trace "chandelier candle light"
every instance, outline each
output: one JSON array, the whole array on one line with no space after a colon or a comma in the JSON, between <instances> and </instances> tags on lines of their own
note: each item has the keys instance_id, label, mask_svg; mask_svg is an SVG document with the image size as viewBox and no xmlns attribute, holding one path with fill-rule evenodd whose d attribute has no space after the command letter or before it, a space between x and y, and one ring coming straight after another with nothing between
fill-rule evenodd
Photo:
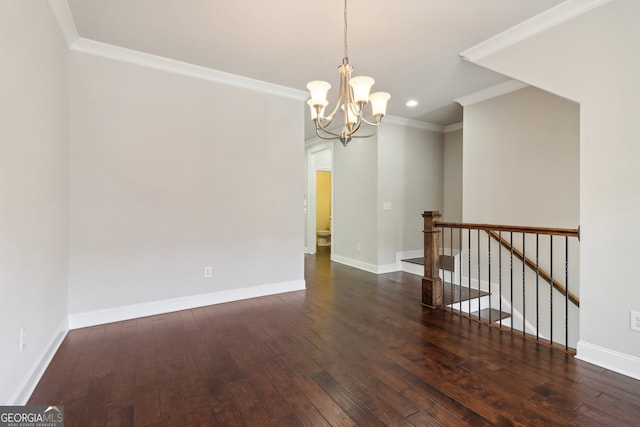
<instances>
[{"instance_id":1,"label":"chandelier candle light","mask_svg":"<svg viewBox=\"0 0 640 427\"><path fill-rule=\"evenodd\" d=\"M311 81L307 85L311 95L311 99L307 101L311 111L311 118L314 122L317 136L323 139L339 139L345 148L352 138L365 138L374 135L386 111L386 106L391 94L384 92L369 93L371 88L375 81L372 77L363 76L351 77L353 68L349 63L347 49L347 0L344 0L344 55L342 63L338 68L340 79L339 97L336 106L328 116L323 115L327 104L327 93L331 86L327 81ZM333 131L329 129L340 108L340 114L343 118L342 129ZM375 128L373 133L365 135L355 135L363 123ZM374 122L364 119L364 107L370 103Z\"/></svg>"}]
</instances>

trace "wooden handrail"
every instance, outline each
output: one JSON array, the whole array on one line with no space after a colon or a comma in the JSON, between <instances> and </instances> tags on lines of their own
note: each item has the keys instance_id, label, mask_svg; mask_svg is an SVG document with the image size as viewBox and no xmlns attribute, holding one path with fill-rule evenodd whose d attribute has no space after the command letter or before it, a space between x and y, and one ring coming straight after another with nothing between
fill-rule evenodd
<instances>
[{"instance_id":1,"label":"wooden handrail","mask_svg":"<svg viewBox=\"0 0 640 427\"><path fill-rule=\"evenodd\" d=\"M558 236L580 238L580 229L536 227L469 223L447 222L439 221L440 215L439 211L425 211L422 215L424 219L424 251L425 269L422 281L422 304L432 307L444 307L442 283L439 277L439 252L441 236L445 228L468 230L474 229L478 230L478 239L480 230L487 232L490 238L497 240L500 245L508 250L520 260L526 266L534 271L560 293L565 296L565 303L567 307L564 326L565 330L565 351L569 351L569 314L568 305L569 301L576 306L580 306L579 298L540 267L538 263L533 261L525 256L523 242L523 251L516 249L510 242L502 238L500 232L519 233L528 234ZM553 308L551 307L550 341L552 346L554 341ZM482 312L488 309L482 309L466 316L482 321L483 316ZM537 321L538 309L536 304L536 342L541 342L539 325ZM463 315L462 305L456 309L449 305L451 310ZM526 337L526 327L523 320L521 332ZM490 258L491 244L489 239L488 260L490 266ZM513 334L515 330L512 322L509 330ZM478 276L480 276L480 260L478 260ZM478 291L480 291L480 278L478 277ZM469 255L469 268L471 268L471 255ZM526 319L523 306L522 318ZM480 241L478 241L478 250L480 253ZM523 288L522 304L525 297ZM523 287L525 273L523 269ZM489 301L489 310L493 309ZM491 323L491 314L489 314L489 323ZM503 310L501 303L499 311ZM488 290L491 291L491 283Z\"/></svg>"},{"instance_id":2,"label":"wooden handrail","mask_svg":"<svg viewBox=\"0 0 640 427\"><path fill-rule=\"evenodd\" d=\"M549 235L555 235L573 237L580 239L580 229L555 228L520 226L501 225L489 224L460 223L452 222L446 222L436 221L434 224L435 227L439 227L465 229L480 229L488 232L493 231L498 231L524 233L531 233Z\"/></svg>"},{"instance_id":3,"label":"wooden handrail","mask_svg":"<svg viewBox=\"0 0 640 427\"><path fill-rule=\"evenodd\" d=\"M525 257L523 253L513 246L509 242L494 231L487 231L489 235L501 244L505 248L513 253L519 260L524 262L527 266L538 273L540 277L550 284L564 296L567 296L567 292L566 287L551 277L551 275L541 268L533 261L527 257ZM580 306L579 298L571 292L569 292L568 297L571 302L578 307Z\"/></svg>"}]
</instances>

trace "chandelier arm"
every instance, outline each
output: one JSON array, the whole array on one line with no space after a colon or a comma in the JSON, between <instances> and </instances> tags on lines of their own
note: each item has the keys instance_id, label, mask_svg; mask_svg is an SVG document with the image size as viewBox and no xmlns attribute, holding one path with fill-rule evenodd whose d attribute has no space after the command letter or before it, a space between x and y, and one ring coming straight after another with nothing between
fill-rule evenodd
<instances>
[{"instance_id":1,"label":"chandelier arm","mask_svg":"<svg viewBox=\"0 0 640 427\"><path fill-rule=\"evenodd\" d=\"M364 118L364 114L361 118L366 124L371 125L369 126L379 127L380 121L379 122L376 118L376 122L370 122Z\"/></svg>"},{"instance_id":2,"label":"chandelier arm","mask_svg":"<svg viewBox=\"0 0 640 427\"><path fill-rule=\"evenodd\" d=\"M335 139L341 137L342 135L329 130L323 127L320 127L316 126L316 135L322 139ZM332 135L332 138L323 137L320 132L324 132L329 135Z\"/></svg>"},{"instance_id":3,"label":"chandelier arm","mask_svg":"<svg viewBox=\"0 0 640 427\"><path fill-rule=\"evenodd\" d=\"M354 124L353 129L350 129L349 135L352 135L360 129L362 123L361 118L362 117L358 117L357 122Z\"/></svg>"},{"instance_id":4,"label":"chandelier arm","mask_svg":"<svg viewBox=\"0 0 640 427\"><path fill-rule=\"evenodd\" d=\"M340 82L339 95L338 99L334 108L329 115L330 119L327 125L331 123L331 122L335 116L343 100L343 91L344 81L343 76L342 78L343 72L341 69L340 76Z\"/></svg>"},{"instance_id":5,"label":"chandelier arm","mask_svg":"<svg viewBox=\"0 0 640 427\"><path fill-rule=\"evenodd\" d=\"M316 123L316 127L323 129L327 128L333 122L334 118L335 117L329 116L329 119L325 118L315 121Z\"/></svg>"},{"instance_id":6,"label":"chandelier arm","mask_svg":"<svg viewBox=\"0 0 640 427\"><path fill-rule=\"evenodd\" d=\"M363 108L357 103L355 103L352 101L349 104L349 108L353 114L359 117L364 113ZM350 92L352 100L353 99L353 92L351 88Z\"/></svg>"},{"instance_id":7,"label":"chandelier arm","mask_svg":"<svg viewBox=\"0 0 640 427\"><path fill-rule=\"evenodd\" d=\"M324 140L334 140L339 139L340 135L337 135L333 136L335 134L331 133L332 136L323 136L323 135L317 132L316 133L317 137Z\"/></svg>"},{"instance_id":8,"label":"chandelier arm","mask_svg":"<svg viewBox=\"0 0 640 427\"><path fill-rule=\"evenodd\" d=\"M351 137L352 139L357 138L368 138L373 136L377 134L375 132L368 135L352 135Z\"/></svg>"},{"instance_id":9,"label":"chandelier arm","mask_svg":"<svg viewBox=\"0 0 640 427\"><path fill-rule=\"evenodd\" d=\"M376 132L373 132L373 133L366 135L351 135L352 138L368 138L373 136L376 135Z\"/></svg>"},{"instance_id":10,"label":"chandelier arm","mask_svg":"<svg viewBox=\"0 0 640 427\"><path fill-rule=\"evenodd\" d=\"M334 119L337 112L340 106L342 98L342 94L340 94L340 96L338 100L336 105L328 117L330 117L329 122L327 123L332 123L330 122Z\"/></svg>"}]
</instances>

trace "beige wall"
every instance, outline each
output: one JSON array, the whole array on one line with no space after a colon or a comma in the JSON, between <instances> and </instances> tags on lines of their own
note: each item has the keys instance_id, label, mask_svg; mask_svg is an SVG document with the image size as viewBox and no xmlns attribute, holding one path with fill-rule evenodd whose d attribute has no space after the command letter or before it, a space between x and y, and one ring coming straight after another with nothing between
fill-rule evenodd
<instances>
[{"instance_id":1,"label":"beige wall","mask_svg":"<svg viewBox=\"0 0 640 427\"><path fill-rule=\"evenodd\" d=\"M353 139L346 148L339 142L334 142L333 159L333 169L334 193L332 247L333 256L343 261L348 260L355 260L361 263L373 266L377 265L378 232L377 227L377 166L378 162L377 149L377 137L362 139Z\"/></svg>"},{"instance_id":2,"label":"beige wall","mask_svg":"<svg viewBox=\"0 0 640 427\"><path fill-rule=\"evenodd\" d=\"M71 149L70 236L70 314L74 315L99 310L110 310L131 305L293 281L303 281L303 104L299 101L191 78L73 51L70 58ZM213 266L213 278L203 278L203 266Z\"/></svg>"},{"instance_id":3,"label":"beige wall","mask_svg":"<svg viewBox=\"0 0 640 427\"><path fill-rule=\"evenodd\" d=\"M443 190L444 197L443 220L454 222L462 222L462 216L463 162L463 129L452 131L444 133L444 192Z\"/></svg>"},{"instance_id":4,"label":"beige wall","mask_svg":"<svg viewBox=\"0 0 640 427\"><path fill-rule=\"evenodd\" d=\"M378 146L378 201L377 205L379 234L378 265L383 266L396 263L396 252L418 251L423 249L423 221L421 214L427 210L443 210L443 133L407 126L385 123L380 130ZM391 208L386 211L385 204Z\"/></svg>"},{"instance_id":5,"label":"beige wall","mask_svg":"<svg viewBox=\"0 0 640 427\"><path fill-rule=\"evenodd\" d=\"M465 222L576 228L579 223L579 106L575 103L535 88L527 88L464 107L463 204L463 217Z\"/></svg>"},{"instance_id":6,"label":"beige wall","mask_svg":"<svg viewBox=\"0 0 640 427\"><path fill-rule=\"evenodd\" d=\"M400 252L421 251L423 246L421 213L426 210L442 210L443 188L443 133L409 126L383 122L376 136L362 140L354 140L345 148L337 142L334 148L334 176L333 256L335 260L373 272L392 271L396 269L396 254Z\"/></svg>"},{"instance_id":7,"label":"beige wall","mask_svg":"<svg viewBox=\"0 0 640 427\"><path fill-rule=\"evenodd\" d=\"M636 54L640 32L637 18L640 14L640 2L633 0L615 0L594 10L481 60L480 64L504 74L576 101L580 103L580 153L581 297L581 341L578 346L578 357L640 379L640 334L629 329L629 310L640 311L640 289L634 267L640 254L637 243L640 237L637 221L640 216L640 194L636 185L640 180L640 170L637 165L640 156L639 131L636 122L640 104L640 60Z\"/></svg>"},{"instance_id":8,"label":"beige wall","mask_svg":"<svg viewBox=\"0 0 640 427\"><path fill-rule=\"evenodd\" d=\"M24 404L34 382L48 361L52 344L59 341L66 327L67 309L67 223L68 145L67 48L46 2L2 1L0 6L0 127L2 135L0 141L0 294L0 352L2 360L0 367L0 404ZM23 352L19 352L20 328L26 332L27 344Z\"/></svg>"}]
</instances>

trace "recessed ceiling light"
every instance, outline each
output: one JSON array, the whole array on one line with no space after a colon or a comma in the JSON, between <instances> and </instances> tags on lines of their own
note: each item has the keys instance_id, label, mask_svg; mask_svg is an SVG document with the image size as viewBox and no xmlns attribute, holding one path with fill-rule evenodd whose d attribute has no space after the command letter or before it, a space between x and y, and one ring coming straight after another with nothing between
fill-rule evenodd
<instances>
[{"instance_id":1,"label":"recessed ceiling light","mask_svg":"<svg viewBox=\"0 0 640 427\"><path fill-rule=\"evenodd\" d=\"M415 100L410 100L406 102L406 106L409 107L414 107L418 105L418 102Z\"/></svg>"}]
</instances>

